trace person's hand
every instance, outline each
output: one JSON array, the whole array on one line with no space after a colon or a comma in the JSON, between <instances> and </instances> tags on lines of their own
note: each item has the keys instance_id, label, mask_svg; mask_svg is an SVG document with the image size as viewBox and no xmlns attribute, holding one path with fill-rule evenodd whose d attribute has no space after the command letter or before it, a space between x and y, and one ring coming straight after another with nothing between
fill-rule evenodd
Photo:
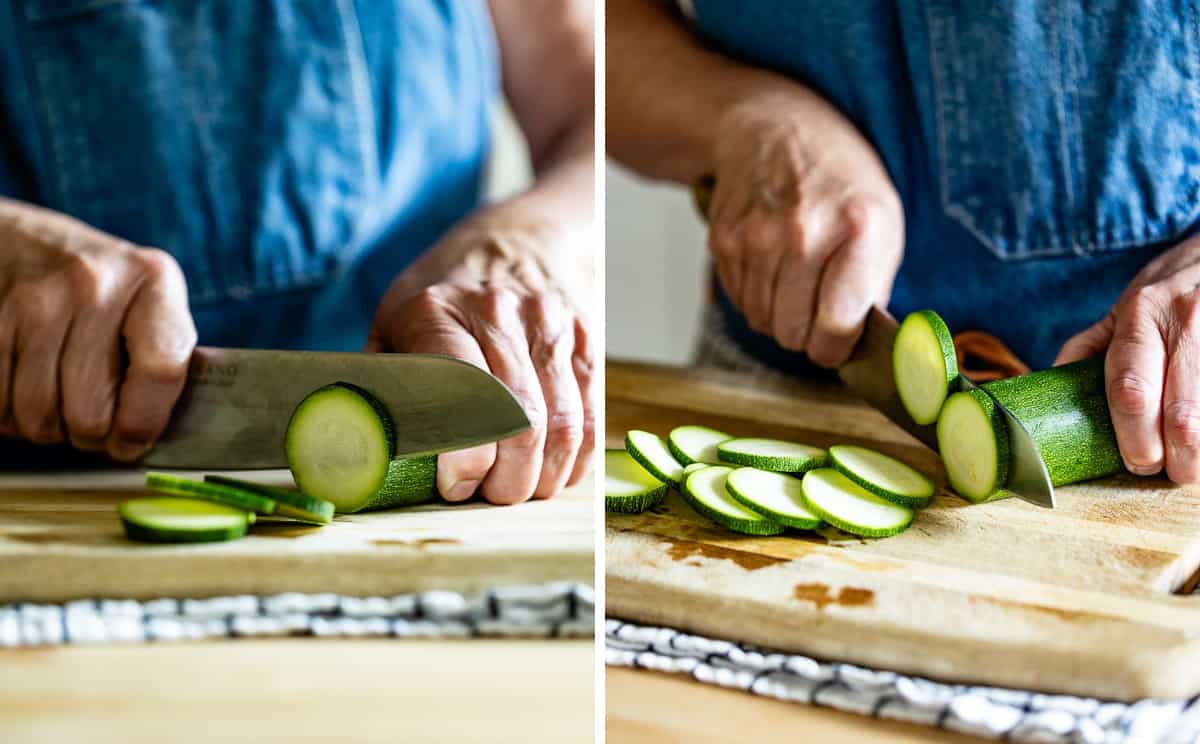
<instances>
[{"instance_id":1,"label":"person's hand","mask_svg":"<svg viewBox=\"0 0 1200 744\"><path fill-rule=\"evenodd\" d=\"M872 145L832 106L807 91L796 90L755 97L730 109L720 120L714 156L716 184L709 211L709 248L725 291L755 331L770 335L785 349L804 352L819 366L837 366L850 355L872 305L886 307L903 251L904 221L900 200Z\"/></svg>"},{"instance_id":2,"label":"person's hand","mask_svg":"<svg viewBox=\"0 0 1200 744\"><path fill-rule=\"evenodd\" d=\"M117 460L132 461L143 455L160 436L183 386L197 334L189 311L183 275L175 261L165 252L131 245L66 216L26 204L0 199L0 435L48 444L67 441L81 450L104 451Z\"/></svg>"},{"instance_id":3,"label":"person's hand","mask_svg":"<svg viewBox=\"0 0 1200 744\"><path fill-rule=\"evenodd\" d=\"M459 227L395 280L377 310L366 351L432 353L461 358L497 376L520 401L533 426L530 431L503 441L438 456L437 489L448 502L468 499L478 490L489 503L512 504L532 498L549 498L586 475L594 442L594 354L587 324L574 300L589 304L592 295L568 278L576 273L574 259L589 242L587 236L571 236L554 224L543 222L514 224L509 217L486 216Z\"/></svg>"},{"instance_id":4,"label":"person's hand","mask_svg":"<svg viewBox=\"0 0 1200 744\"><path fill-rule=\"evenodd\" d=\"M1117 440L1126 468L1139 475L1151 475L1165 468L1169 479L1181 484L1200 483L1200 239L1192 239L1157 257L1138 273L1105 318L1066 342L1055 364L1071 362L1107 350L1105 362L1106 392Z\"/></svg>"}]
</instances>

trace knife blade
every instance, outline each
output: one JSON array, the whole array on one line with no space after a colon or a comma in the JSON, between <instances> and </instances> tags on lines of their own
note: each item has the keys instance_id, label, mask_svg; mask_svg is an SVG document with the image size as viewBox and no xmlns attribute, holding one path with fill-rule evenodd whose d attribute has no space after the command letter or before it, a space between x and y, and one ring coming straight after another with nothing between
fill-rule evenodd
<instances>
[{"instance_id":1,"label":"knife blade","mask_svg":"<svg viewBox=\"0 0 1200 744\"><path fill-rule=\"evenodd\" d=\"M934 450L938 450L935 425L919 425L908 415L896 391L892 366L892 351L899 324L885 311L873 306L867 317L862 335L851 357L837 370L840 378L855 393L894 422ZM979 388L989 395L1004 418L1007 426L1011 453L1010 474L1006 489L1023 500L1041 507L1055 508L1054 490L1039 449L1024 425L985 388ZM967 378L960 376L958 385L961 390L977 388Z\"/></svg>"},{"instance_id":2,"label":"knife blade","mask_svg":"<svg viewBox=\"0 0 1200 744\"><path fill-rule=\"evenodd\" d=\"M501 382L488 373L464 361L437 355L318 352L197 347L192 356L187 382L163 436L141 463L150 467L243 469L286 467L284 435L291 413L306 395L327 384L343 380L362 387L379 399L392 415L396 424L396 457L407 457L438 453L499 440L529 429L530 423L520 404Z\"/></svg>"},{"instance_id":3,"label":"knife blade","mask_svg":"<svg viewBox=\"0 0 1200 744\"><path fill-rule=\"evenodd\" d=\"M866 319L863 332L853 354L838 370L839 377L852 391L895 423L934 450L938 450L935 425L919 425L908 415L895 389L891 358L898 323L885 311L873 306ZM1046 508L1055 508L1054 489L1039 449L1024 425L988 391L984 389L1003 416L1007 425L1012 459L1007 490L1027 502ZM706 176L693 183L692 194L693 202L702 219L707 220L716 178ZM975 385L960 375L961 389L974 389Z\"/></svg>"}]
</instances>

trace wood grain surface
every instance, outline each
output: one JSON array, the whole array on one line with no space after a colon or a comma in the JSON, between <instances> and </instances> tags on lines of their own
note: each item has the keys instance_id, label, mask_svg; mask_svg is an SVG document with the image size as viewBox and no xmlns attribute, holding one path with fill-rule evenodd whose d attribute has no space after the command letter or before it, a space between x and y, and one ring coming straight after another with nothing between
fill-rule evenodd
<instances>
[{"instance_id":1,"label":"wood grain surface","mask_svg":"<svg viewBox=\"0 0 1200 744\"><path fill-rule=\"evenodd\" d=\"M1200 598L1171 595L1200 565L1200 490L1125 476L1058 489L1059 508L1049 512L1013 499L973 507L944 490L903 535L883 540L859 540L831 531L766 538L743 537L705 521L672 492L658 508L640 515L608 515L606 534L607 611L610 615L835 659L963 681L1125 699L1149 696L1187 696L1200 690ZM619 447L625 430L638 427L662 434L683 423L708 425L736 435L776 436L824 446L838 442L859 443L897 456L944 483L937 455L841 389L771 377L752 380L727 372L670 369L610 362L607 371L607 444Z\"/></svg>"},{"instance_id":2,"label":"wood grain surface","mask_svg":"<svg viewBox=\"0 0 1200 744\"><path fill-rule=\"evenodd\" d=\"M606 675L606 740L612 744L722 744L733 741L776 742L854 742L858 744L979 744L988 740L924 726L863 716L831 709L780 701L696 682L686 677L639 670L609 668Z\"/></svg>"},{"instance_id":3,"label":"wood grain surface","mask_svg":"<svg viewBox=\"0 0 1200 744\"><path fill-rule=\"evenodd\" d=\"M3 652L0 679L0 741L10 744L73 742L132 744L235 742L518 742L526 744L591 741L594 727L593 648L591 641L430 641L297 639L293 640L246 640L184 644L54 648Z\"/></svg>"},{"instance_id":4,"label":"wood grain surface","mask_svg":"<svg viewBox=\"0 0 1200 744\"><path fill-rule=\"evenodd\" d=\"M92 597L137 598L324 592L363 596L441 589L469 592L495 585L563 580L591 583L594 577L593 490L591 478L553 499L499 507L478 501L452 506L441 503L390 511L338 516L330 526L314 527L293 522L261 520L245 539L201 545L145 545L126 540L114 508L121 500L142 494L142 475L133 470L42 475L4 474L0 480L0 601L56 601ZM258 479L276 483L290 480L285 471L260 473Z\"/></svg>"}]
</instances>

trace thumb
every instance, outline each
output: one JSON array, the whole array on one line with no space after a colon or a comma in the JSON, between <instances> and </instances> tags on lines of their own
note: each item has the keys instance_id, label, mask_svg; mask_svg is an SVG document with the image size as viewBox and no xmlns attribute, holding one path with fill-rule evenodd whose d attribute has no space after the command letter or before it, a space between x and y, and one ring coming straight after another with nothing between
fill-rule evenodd
<instances>
[{"instance_id":1,"label":"thumb","mask_svg":"<svg viewBox=\"0 0 1200 744\"><path fill-rule=\"evenodd\" d=\"M1099 353L1107 348L1113 336L1115 325L1115 314L1111 311L1105 318L1072 337L1065 342L1054 362L1056 366L1081 360Z\"/></svg>"}]
</instances>

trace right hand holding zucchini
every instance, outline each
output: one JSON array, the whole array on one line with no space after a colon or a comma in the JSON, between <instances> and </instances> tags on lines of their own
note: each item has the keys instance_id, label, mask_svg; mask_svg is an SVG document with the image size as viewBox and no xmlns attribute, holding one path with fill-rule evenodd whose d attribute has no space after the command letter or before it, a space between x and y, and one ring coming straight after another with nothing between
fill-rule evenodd
<instances>
[{"instance_id":1,"label":"right hand holding zucchini","mask_svg":"<svg viewBox=\"0 0 1200 744\"><path fill-rule=\"evenodd\" d=\"M189 312L183 274L174 259L162 251L137 247L66 216L26 204L0 198L0 436L19 437L42 444L69 442L79 449L106 452L116 460L133 461L148 451L165 427L182 388L197 334Z\"/></svg>"},{"instance_id":2,"label":"right hand holding zucchini","mask_svg":"<svg viewBox=\"0 0 1200 744\"><path fill-rule=\"evenodd\" d=\"M730 109L721 119L713 158L715 185L707 215L710 223L709 246L724 290L755 331L772 336L784 348L804 352L819 366L836 366L850 356L871 305L887 306L903 250L904 221L900 200L873 146L832 106L807 90L797 88L756 96Z\"/></svg>"}]
</instances>

